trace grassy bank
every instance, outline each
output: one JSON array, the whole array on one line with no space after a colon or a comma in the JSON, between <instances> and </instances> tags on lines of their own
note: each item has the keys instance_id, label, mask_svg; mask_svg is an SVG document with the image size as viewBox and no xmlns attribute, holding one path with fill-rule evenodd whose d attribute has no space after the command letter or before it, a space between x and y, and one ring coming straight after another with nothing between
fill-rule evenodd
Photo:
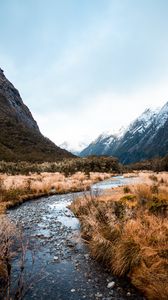
<instances>
[{"instance_id":1,"label":"grassy bank","mask_svg":"<svg viewBox=\"0 0 168 300\"><path fill-rule=\"evenodd\" d=\"M18 229L10 221L5 214L6 209L18 205L27 200L38 198L43 196L88 190L92 184L108 178L112 176L112 174L106 173L100 173L92 172L86 175L85 173L77 172L70 176L66 176L60 173L48 173L44 172L39 174L35 173L30 175L13 175L1 174L0 177L0 298L5 299L11 299L11 293L16 294L16 299L22 299L22 297L18 298L17 293L23 293L25 290L25 285L26 283L19 280L20 276L22 276L25 268L25 261L22 260L18 276L18 286L14 293L11 289L11 260L16 254L16 252L21 251L21 257L23 258L27 250L27 242L21 238L22 234L18 235ZM14 251L13 247L17 243L20 248Z\"/></svg>"},{"instance_id":2,"label":"grassy bank","mask_svg":"<svg viewBox=\"0 0 168 300\"><path fill-rule=\"evenodd\" d=\"M168 174L164 173L158 175L145 173L144 178L144 184L122 187L108 191L103 195L95 197L91 196L87 196L77 199L71 206L71 208L81 221L83 238L88 241L91 253L94 258L104 263L112 273L118 276L128 276L133 284L149 299L168 299L168 223L167 219L168 213Z\"/></svg>"},{"instance_id":3,"label":"grassy bank","mask_svg":"<svg viewBox=\"0 0 168 300\"><path fill-rule=\"evenodd\" d=\"M86 175L86 174L81 172L77 172L70 176L66 176L60 173L45 173L37 174L37 173L29 175L14 175L0 174L0 213L4 213L6 209L20 204L24 201L49 195L57 194L61 194L88 190L92 184L106 179L111 177L113 174L105 173L100 173L92 172Z\"/></svg>"},{"instance_id":4,"label":"grassy bank","mask_svg":"<svg viewBox=\"0 0 168 300\"><path fill-rule=\"evenodd\" d=\"M49 195L56 194L60 194L88 190L93 183L106 179L112 176L112 174L118 173L122 171L122 167L119 163L118 160L112 157L100 157L93 156L86 158L78 158L66 159L55 162L34 163L26 162L10 162L0 161L0 213L4 213L7 208L20 204L24 201Z\"/></svg>"}]
</instances>

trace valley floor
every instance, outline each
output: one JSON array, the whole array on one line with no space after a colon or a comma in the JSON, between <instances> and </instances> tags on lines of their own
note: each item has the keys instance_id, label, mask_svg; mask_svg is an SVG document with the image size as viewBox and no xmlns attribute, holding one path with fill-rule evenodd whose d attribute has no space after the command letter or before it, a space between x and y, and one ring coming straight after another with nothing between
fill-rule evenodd
<instances>
[{"instance_id":1,"label":"valley floor","mask_svg":"<svg viewBox=\"0 0 168 300\"><path fill-rule=\"evenodd\" d=\"M126 174L123 177L134 178L134 184L113 188L100 193L86 193L76 196L74 200L70 205L70 208L79 219L81 223L81 230L82 236L89 246L91 256L97 260L102 262L106 269L118 277L129 277L133 285L137 288L149 299L168 299L168 223L167 219L168 213L168 173L138 172ZM0 203L1 213L5 212L8 207L12 207L29 199L34 199L43 195L63 194L80 191L88 190L92 184L110 178L113 174L101 173L90 173L88 176L81 172L78 172L73 175L66 177L60 173L46 173L26 175L13 175L1 174L0 185ZM9 262L13 255L10 251L12 242L15 235L15 229L2 214L0 217L1 225L0 236L1 240L4 238L5 243L1 243L0 250L0 279L8 275L9 266ZM29 226L25 222L25 228L31 227L31 221ZM36 218L36 211L34 209L33 218ZM41 207L41 213L43 213L43 204ZM8 250L8 255L4 254L6 250ZM31 218L31 206L29 213ZM40 215L40 220L44 220ZM18 218L22 218L21 214ZM40 235L37 239L41 239Z\"/></svg>"}]
</instances>

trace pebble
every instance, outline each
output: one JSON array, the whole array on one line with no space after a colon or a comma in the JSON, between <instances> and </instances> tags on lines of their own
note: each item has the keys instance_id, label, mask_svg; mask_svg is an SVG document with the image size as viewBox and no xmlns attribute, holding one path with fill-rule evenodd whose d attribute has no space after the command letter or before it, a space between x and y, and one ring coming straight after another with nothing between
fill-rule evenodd
<instances>
[{"instance_id":1,"label":"pebble","mask_svg":"<svg viewBox=\"0 0 168 300\"><path fill-rule=\"evenodd\" d=\"M54 261L58 261L59 257L58 256L54 256Z\"/></svg>"},{"instance_id":2,"label":"pebble","mask_svg":"<svg viewBox=\"0 0 168 300\"><path fill-rule=\"evenodd\" d=\"M97 292L95 295L95 297L100 298L103 296L101 293Z\"/></svg>"},{"instance_id":3,"label":"pebble","mask_svg":"<svg viewBox=\"0 0 168 300\"><path fill-rule=\"evenodd\" d=\"M115 286L115 282L113 281L111 282L109 282L107 286L107 288L113 288Z\"/></svg>"},{"instance_id":4,"label":"pebble","mask_svg":"<svg viewBox=\"0 0 168 300\"><path fill-rule=\"evenodd\" d=\"M76 290L75 289L71 289L71 291L73 294Z\"/></svg>"},{"instance_id":5,"label":"pebble","mask_svg":"<svg viewBox=\"0 0 168 300\"><path fill-rule=\"evenodd\" d=\"M109 295L113 296L114 291L112 290L110 290Z\"/></svg>"}]
</instances>

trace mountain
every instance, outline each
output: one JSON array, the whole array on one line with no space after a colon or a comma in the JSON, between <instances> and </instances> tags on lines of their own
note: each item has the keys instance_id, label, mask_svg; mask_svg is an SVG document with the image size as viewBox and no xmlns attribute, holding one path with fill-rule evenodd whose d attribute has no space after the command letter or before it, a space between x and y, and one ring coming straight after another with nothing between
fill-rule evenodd
<instances>
[{"instance_id":1,"label":"mountain","mask_svg":"<svg viewBox=\"0 0 168 300\"><path fill-rule=\"evenodd\" d=\"M18 91L8 79L6 78L2 69L0 69L0 136L0 160L13 161L35 161L39 162L48 161L53 161L64 158L72 157L73 155L66 151L61 149L52 142L47 138L42 135L36 122L27 106L23 102Z\"/></svg>"},{"instance_id":2,"label":"mountain","mask_svg":"<svg viewBox=\"0 0 168 300\"><path fill-rule=\"evenodd\" d=\"M114 135L107 135L106 133L102 133L104 134L99 135L97 139L90 144L82 151L81 150L80 156L85 157L83 156L98 155L106 155L109 148L109 147L113 147L111 146L116 143L117 137Z\"/></svg>"},{"instance_id":3,"label":"mountain","mask_svg":"<svg viewBox=\"0 0 168 300\"><path fill-rule=\"evenodd\" d=\"M79 154L82 156L95 155L102 155L114 156L118 157L121 162L126 164L144 160L159 156L165 156L168 152L168 102L160 109L154 110L148 109L144 111L142 115L141 115L125 129L122 133L114 135L100 136Z\"/></svg>"},{"instance_id":4,"label":"mountain","mask_svg":"<svg viewBox=\"0 0 168 300\"><path fill-rule=\"evenodd\" d=\"M80 156L85 157L83 156L96 155L109 155L107 154L112 147L115 147L116 144L119 139L120 138L122 137L124 132L125 132L125 128L123 127L117 132L110 132L110 131L102 133L103 134L99 135L97 139L90 144L84 149L80 152Z\"/></svg>"},{"instance_id":5,"label":"mountain","mask_svg":"<svg viewBox=\"0 0 168 300\"><path fill-rule=\"evenodd\" d=\"M80 153L87 145L85 142L80 142L76 144L72 145L72 144L65 141L63 143L59 145L59 147L68 151L78 156Z\"/></svg>"}]
</instances>

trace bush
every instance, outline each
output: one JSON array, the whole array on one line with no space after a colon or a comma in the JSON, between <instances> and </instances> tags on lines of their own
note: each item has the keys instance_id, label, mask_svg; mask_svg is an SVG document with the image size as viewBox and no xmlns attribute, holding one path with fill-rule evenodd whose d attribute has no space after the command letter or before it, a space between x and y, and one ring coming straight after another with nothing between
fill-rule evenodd
<instances>
[{"instance_id":1,"label":"bush","mask_svg":"<svg viewBox=\"0 0 168 300\"><path fill-rule=\"evenodd\" d=\"M10 162L0 161L0 173L5 173L14 175L17 174L29 175L31 173L35 173L48 172L52 173L59 172L63 173L67 176L73 174L77 172L85 172L87 175L91 172L113 173L117 172L118 173L122 172L122 167L119 163L117 159L112 157L102 157L93 156L85 158L78 158L66 159L52 163L47 162L43 163L33 163L24 161L22 162Z\"/></svg>"},{"instance_id":2,"label":"bush","mask_svg":"<svg viewBox=\"0 0 168 300\"><path fill-rule=\"evenodd\" d=\"M126 186L123 188L124 193L130 193L131 191L130 187Z\"/></svg>"}]
</instances>

